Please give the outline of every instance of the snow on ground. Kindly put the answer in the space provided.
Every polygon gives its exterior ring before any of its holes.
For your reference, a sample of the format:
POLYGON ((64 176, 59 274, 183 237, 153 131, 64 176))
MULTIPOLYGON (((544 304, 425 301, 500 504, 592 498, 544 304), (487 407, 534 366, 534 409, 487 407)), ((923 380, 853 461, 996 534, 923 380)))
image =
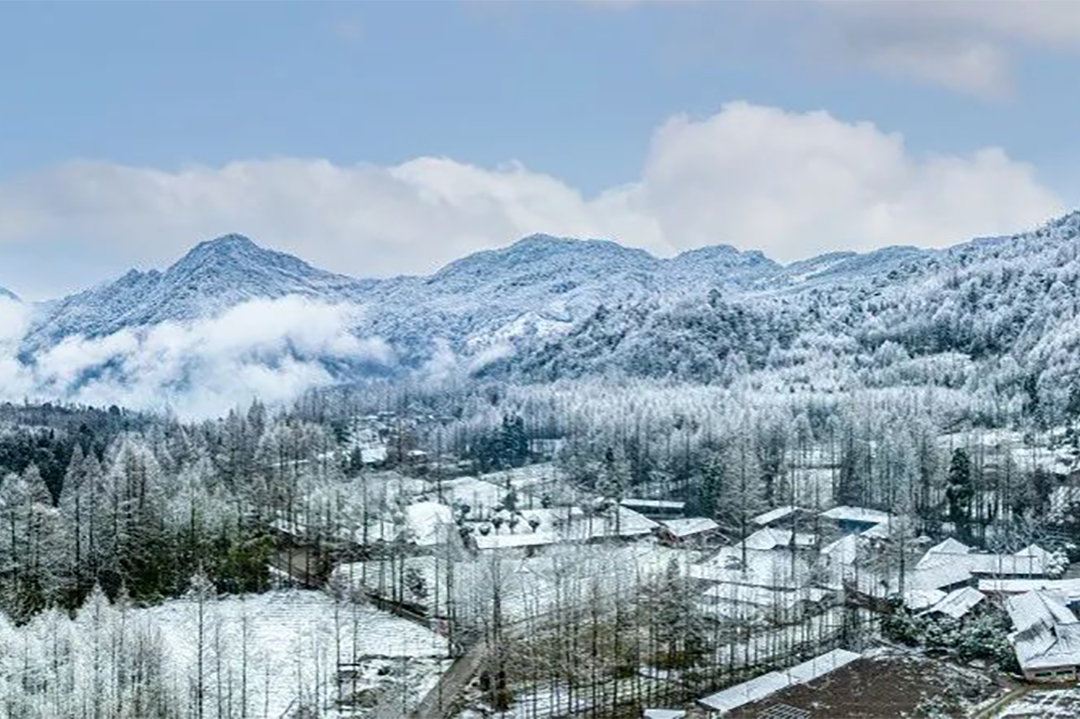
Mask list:
POLYGON ((505 486, 501 486, 488 481, 469 476, 441 481, 437 487, 430 490, 432 495, 441 496, 441 501, 447 505, 458 504, 469 506, 472 516, 478 516, 502 506, 509 491, 505 486))
POLYGON ((1050 442, 1046 436, 1035 437, 1033 442, 1026 441, 1023 433, 1010 430, 987 430, 978 432, 945 434, 939 437, 939 446, 950 449, 957 447, 975 448, 971 451, 978 453, 980 445, 986 452, 985 462, 990 466, 1001 466, 1007 457, 1011 460, 1016 468, 1023 471, 1032 471, 1038 468, 1054 473, 1066 474, 1078 468, 1078 458, 1075 450, 1057 436, 1050 442))
MULTIPOLYGON (((453 598, 459 619, 463 612, 473 612, 474 620, 482 618, 491 602, 494 586, 500 589, 503 615, 511 621, 544 614, 559 605, 570 606, 588 601, 593 585, 599 583, 601 592, 609 596, 637 590, 640 582, 663 571, 673 558, 683 567, 701 556, 696 552, 665 547, 650 540, 622 546, 571 544, 553 547, 534 557, 504 556, 496 552, 480 558, 457 560, 453 566, 453 598)), ((446 559, 438 556, 416 556, 397 561, 377 561, 341 565, 334 573, 345 582, 360 585, 385 596, 392 596, 395 587, 405 584, 399 573, 414 570, 424 579, 426 597, 407 596, 407 600, 427 605, 439 616, 448 616, 447 587, 450 575, 446 559)))
POLYGON ((358 664, 360 688, 401 685, 401 671, 392 668, 403 663, 413 686, 432 685, 441 671, 441 659, 448 655, 447 639, 421 626, 369 606, 337 602, 322 592, 290 590, 243 597, 233 596, 205 601, 202 638, 199 631, 199 603, 193 598, 176 599, 140 611, 158 627, 171 661, 167 662, 177 688, 191 687, 197 673, 201 643, 205 680, 213 703, 219 693, 237 696, 246 664, 249 701, 254 717, 279 717, 299 701, 311 703, 317 698, 321 704, 334 695, 338 662, 358 664), (392 667, 379 675, 379 667, 392 667))
POLYGON ((1026 719, 1036 717, 1040 719, 1072 719, 1080 715, 1080 686, 1040 689, 1033 690, 1006 705, 1002 710, 994 715, 995 719, 1026 719))
POLYGON ((541 463, 503 470, 497 472, 481 475, 479 479, 501 486, 511 486, 519 491, 526 490, 541 490, 545 487, 565 482, 565 474, 552 462, 541 463))

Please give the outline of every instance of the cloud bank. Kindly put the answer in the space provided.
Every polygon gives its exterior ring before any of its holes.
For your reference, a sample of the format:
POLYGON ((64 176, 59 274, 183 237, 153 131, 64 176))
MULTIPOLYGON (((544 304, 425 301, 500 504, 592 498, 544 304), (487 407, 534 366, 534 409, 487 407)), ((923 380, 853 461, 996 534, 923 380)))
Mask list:
MULTIPOLYGON (((1026 229, 1062 210, 1062 201, 1038 180, 1034 168, 992 146, 964 155, 925 155, 906 148, 903 137, 865 122, 847 122, 824 112, 800 113, 735 101, 706 118, 672 117, 655 131, 638 180, 587 197, 564 180, 512 163, 488 169, 446 158, 424 157, 393 166, 338 165, 323 159, 284 158, 244 160, 217 167, 193 166, 173 171, 100 162, 74 162, 0 183, 0 258, 18 242, 58 247, 57 262, 77 266, 88 255, 117 257, 117 273, 132 263, 159 266, 178 257, 196 240, 237 230, 331 270, 359 276, 428 272, 468 252, 500 246, 532 232, 615 239, 665 255, 706 244, 729 243, 789 261, 836 249, 865 250, 889 244, 943 245, 976 236, 1026 229)), ((14 283, 17 278, 4 278, 0 267, 0 286, 14 283)))
POLYGON ((0 298, 0 392, 6 400, 34 399, 61 400, 99 405, 117 404, 139 410, 172 410, 184 418, 219 416, 233 406, 246 404, 256 397, 269 403, 292 400, 311 388, 331 384, 334 380, 324 361, 389 366, 394 362, 391 349, 379 339, 360 339, 351 333, 359 309, 348 305, 328 305, 293 296, 273 300, 254 300, 236 306, 213 318, 184 323, 169 322, 138 330, 125 330, 100 338, 70 337, 38 355, 30 364, 15 356, 27 324, 27 308, 0 298))

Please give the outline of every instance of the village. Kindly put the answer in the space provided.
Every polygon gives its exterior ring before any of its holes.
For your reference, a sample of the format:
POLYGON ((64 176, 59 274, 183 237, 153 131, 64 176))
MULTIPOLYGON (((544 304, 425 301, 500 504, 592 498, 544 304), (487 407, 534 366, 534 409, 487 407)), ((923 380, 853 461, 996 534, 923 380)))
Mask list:
MULTIPOLYGON (((446 453, 428 452, 397 441, 401 423, 388 414, 355 419, 343 450, 358 459, 364 501, 351 511, 340 508, 334 523, 299 513, 274 522, 279 541, 272 567, 279 583, 343 595, 429 629, 445 641, 446 652, 391 711, 418 719, 499 717, 537 719, 549 717, 737 717, 976 716, 980 717, 1071 716, 1080 711, 1080 569, 1074 535, 1053 526, 989 536, 982 550, 951 535, 955 526, 931 538, 907 513, 834 503, 828 490, 830 469, 820 453, 791 473, 803 482, 791 489, 792 504, 777 505, 730 526, 687 512, 687 501, 651 496, 607 497, 574 484, 555 458, 558 445, 531 450, 529 463, 485 473, 467 474, 470 465, 446 453)), ((342 660, 322 699, 327 715, 376 716, 379 701, 356 684, 365 657, 342 660)), ((1042 452, 1058 479, 1052 494, 1054 516, 1065 517, 1080 504, 1080 475, 1068 472, 1069 456, 1042 452)))

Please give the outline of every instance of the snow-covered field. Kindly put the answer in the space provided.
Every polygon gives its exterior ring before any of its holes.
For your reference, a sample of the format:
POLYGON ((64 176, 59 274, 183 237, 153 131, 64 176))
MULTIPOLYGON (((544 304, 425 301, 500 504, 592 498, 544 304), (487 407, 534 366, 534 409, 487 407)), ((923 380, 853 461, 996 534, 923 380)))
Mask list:
POLYGON ((336 697, 337 664, 356 664, 356 681, 349 680, 341 690, 345 693, 368 690, 371 704, 391 701, 412 703, 436 682, 448 653, 447 639, 421 626, 369 606, 340 603, 320 591, 280 591, 258 595, 208 600, 203 606, 203 629, 200 642, 198 601, 186 597, 141 610, 159 630, 171 661, 167 663, 177 688, 192 687, 197 680, 201 644, 204 682, 209 687, 207 701, 213 705, 239 702, 245 677, 250 716, 278 717, 299 703, 324 705, 336 697))

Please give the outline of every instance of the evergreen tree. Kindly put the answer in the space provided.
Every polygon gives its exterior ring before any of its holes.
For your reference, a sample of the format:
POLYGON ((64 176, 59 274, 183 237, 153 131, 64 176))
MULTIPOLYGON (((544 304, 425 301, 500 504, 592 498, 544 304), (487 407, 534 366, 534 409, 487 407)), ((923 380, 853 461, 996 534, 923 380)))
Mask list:
POLYGON ((717 450, 708 454, 704 461, 701 472, 701 480, 698 495, 699 512, 703 517, 715 518, 718 510, 721 505, 721 494, 724 490, 726 484, 725 469, 725 459, 722 453, 717 450))
POLYGON ((948 503, 950 520, 960 536, 966 538, 970 536, 971 506, 974 494, 969 456, 963 448, 956 448, 953 452, 948 472, 946 492, 946 496, 948 503))

